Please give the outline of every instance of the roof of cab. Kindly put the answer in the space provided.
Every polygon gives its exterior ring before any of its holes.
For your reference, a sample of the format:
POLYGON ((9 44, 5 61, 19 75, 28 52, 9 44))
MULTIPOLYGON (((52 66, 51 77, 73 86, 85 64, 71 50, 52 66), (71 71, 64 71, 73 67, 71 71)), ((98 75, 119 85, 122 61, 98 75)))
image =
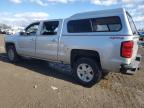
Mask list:
POLYGON ((105 10, 93 11, 86 12, 80 13, 75 14, 68 18, 70 18, 70 19, 83 17, 91 15, 98 15, 99 16, 104 14, 111 15, 121 13, 123 13, 127 11, 123 8, 117 8, 115 9, 109 9, 105 10))

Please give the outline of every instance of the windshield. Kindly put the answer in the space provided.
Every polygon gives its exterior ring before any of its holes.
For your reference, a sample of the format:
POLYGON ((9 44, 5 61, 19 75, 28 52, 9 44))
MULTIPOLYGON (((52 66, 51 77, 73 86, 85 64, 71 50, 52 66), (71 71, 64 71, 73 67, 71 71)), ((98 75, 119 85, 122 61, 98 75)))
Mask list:
POLYGON ((131 29, 134 35, 137 34, 138 34, 137 30, 132 18, 128 12, 127 11, 127 15, 131 28, 131 29))

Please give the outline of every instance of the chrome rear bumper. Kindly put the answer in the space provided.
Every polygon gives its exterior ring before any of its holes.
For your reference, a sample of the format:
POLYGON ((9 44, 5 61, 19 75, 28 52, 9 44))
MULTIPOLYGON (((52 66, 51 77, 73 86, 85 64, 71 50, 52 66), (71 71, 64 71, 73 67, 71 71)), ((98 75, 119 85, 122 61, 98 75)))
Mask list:
POLYGON ((142 56, 141 55, 137 55, 135 60, 130 64, 129 65, 123 64, 121 65, 120 72, 122 73, 131 74, 135 74, 137 70, 141 69, 140 68, 140 65, 142 56))

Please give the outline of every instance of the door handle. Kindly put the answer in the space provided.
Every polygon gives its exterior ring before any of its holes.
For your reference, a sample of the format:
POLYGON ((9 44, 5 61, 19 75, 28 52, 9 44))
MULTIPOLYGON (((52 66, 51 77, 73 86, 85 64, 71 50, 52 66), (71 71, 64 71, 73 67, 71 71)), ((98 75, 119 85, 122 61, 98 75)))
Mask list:
POLYGON ((36 39, 32 38, 29 40, 33 41, 36 39))

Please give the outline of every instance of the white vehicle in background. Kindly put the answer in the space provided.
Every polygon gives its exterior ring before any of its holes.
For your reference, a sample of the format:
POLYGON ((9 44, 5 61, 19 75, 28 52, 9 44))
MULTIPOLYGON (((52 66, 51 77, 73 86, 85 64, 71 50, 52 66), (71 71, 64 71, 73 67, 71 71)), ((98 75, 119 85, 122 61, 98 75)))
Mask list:
POLYGON ((6 31, 6 35, 11 35, 15 34, 13 30, 11 29, 7 29, 6 31))
POLYGON ((100 80, 104 71, 108 71, 130 73, 134 74, 138 68, 139 70, 139 65, 141 57, 137 54, 138 50, 138 46, 139 36, 131 16, 125 9, 114 9, 110 10, 96 11, 91 12, 79 13, 72 16, 66 19, 62 19, 48 20, 37 22, 31 24, 25 28, 25 32, 21 32, 19 36, 5 36, 5 46, 9 60, 9 61, 13 62, 17 62, 21 56, 34 58, 49 61, 62 63, 66 64, 70 64, 73 71, 74 78, 81 84, 85 86, 91 86, 100 80))

